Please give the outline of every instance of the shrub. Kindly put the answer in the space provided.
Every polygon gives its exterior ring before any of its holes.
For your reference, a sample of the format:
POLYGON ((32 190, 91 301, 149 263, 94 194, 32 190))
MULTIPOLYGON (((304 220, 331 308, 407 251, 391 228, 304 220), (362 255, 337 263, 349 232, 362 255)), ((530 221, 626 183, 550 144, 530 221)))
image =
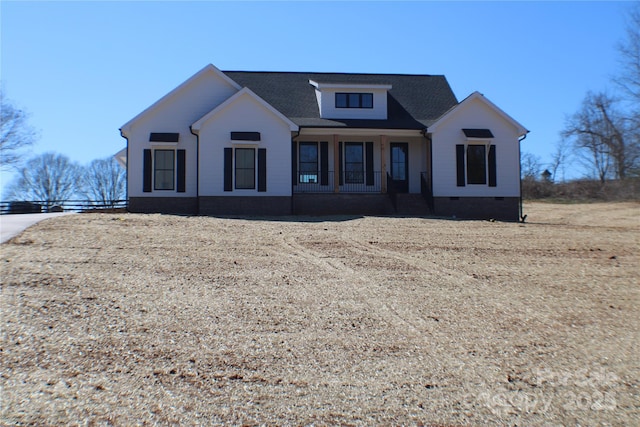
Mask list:
POLYGON ((522 195, 524 199, 536 200, 545 199, 553 199, 561 201, 629 201, 629 200, 640 201, 640 178, 632 178, 623 180, 612 180, 602 183, 597 180, 586 179, 555 183, 548 181, 544 181, 525 179, 522 182, 522 195))

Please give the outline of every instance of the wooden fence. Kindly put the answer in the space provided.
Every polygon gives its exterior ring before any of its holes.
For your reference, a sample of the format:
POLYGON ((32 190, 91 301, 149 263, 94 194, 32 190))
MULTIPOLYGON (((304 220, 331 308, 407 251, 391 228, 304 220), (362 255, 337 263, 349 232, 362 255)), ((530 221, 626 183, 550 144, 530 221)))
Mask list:
POLYGON ((127 208, 127 200, 119 200, 106 202, 102 201, 86 200, 64 200, 42 201, 27 201, 21 200, 19 201, 0 201, 0 214, 46 213, 71 211, 78 212, 96 211, 105 212, 111 210, 119 210, 127 208))

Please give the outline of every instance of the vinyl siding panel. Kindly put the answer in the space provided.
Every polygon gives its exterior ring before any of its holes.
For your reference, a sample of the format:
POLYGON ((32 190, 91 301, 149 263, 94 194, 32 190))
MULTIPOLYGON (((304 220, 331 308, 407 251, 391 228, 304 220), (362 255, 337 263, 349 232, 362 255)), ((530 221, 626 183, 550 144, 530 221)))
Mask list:
POLYGON ((517 130, 483 102, 476 100, 458 110, 444 123, 440 124, 436 132, 432 134, 433 172, 433 189, 434 197, 519 197, 519 136, 517 130), (459 144, 487 144, 487 155, 489 151, 489 144, 495 145, 496 177, 496 187, 489 186, 487 176, 487 184, 471 184, 467 182, 465 186, 457 187, 456 146, 459 144), (477 128, 490 129, 494 135, 494 139, 482 140, 467 140, 462 131, 463 128, 477 128))
POLYGON ((217 76, 206 74, 187 85, 150 111, 131 124, 127 134, 129 147, 128 154, 128 191, 129 197, 196 197, 198 188, 197 177, 197 137, 190 132, 190 125, 234 94, 237 90, 217 76), (167 149, 185 149, 185 192, 177 192, 177 185, 175 191, 167 191, 146 193, 142 191, 143 187, 142 178, 143 150, 156 148, 167 149), (149 137, 152 132, 171 133, 179 133, 179 143, 162 147, 149 141, 149 137))
POLYGON ((292 174, 289 168, 292 163, 291 134, 289 127, 281 119, 258 103, 250 95, 246 94, 241 96, 202 125, 200 131, 200 185, 199 190, 201 196, 254 196, 258 197, 277 196, 290 196, 292 174), (223 156, 224 148, 254 148, 256 152, 256 189, 235 189, 229 192, 224 192, 224 161, 223 156), (258 191, 258 149, 266 149, 266 191, 258 191), (231 141, 231 132, 261 132, 261 141, 231 141))

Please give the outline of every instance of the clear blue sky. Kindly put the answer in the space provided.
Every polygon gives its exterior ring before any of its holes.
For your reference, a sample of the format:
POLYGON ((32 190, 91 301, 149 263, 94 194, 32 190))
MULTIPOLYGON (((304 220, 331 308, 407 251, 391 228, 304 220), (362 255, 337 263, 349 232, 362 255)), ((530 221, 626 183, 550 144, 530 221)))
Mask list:
MULTIPOLYGON (((223 70, 445 74, 459 101, 477 89, 531 131, 522 149, 549 161, 566 115, 575 111, 588 90, 605 90, 617 68, 616 44, 624 37, 625 13, 632 4, 623 2, 274 2, 119 2, 44 2, 0 1, 1 27, 1 81, 7 97, 31 113, 30 122, 42 135, 32 150, 34 154, 55 150, 81 163, 112 155, 125 146, 119 127, 210 62, 223 70)), ((3 188, 11 177, 3 173, 3 188)))

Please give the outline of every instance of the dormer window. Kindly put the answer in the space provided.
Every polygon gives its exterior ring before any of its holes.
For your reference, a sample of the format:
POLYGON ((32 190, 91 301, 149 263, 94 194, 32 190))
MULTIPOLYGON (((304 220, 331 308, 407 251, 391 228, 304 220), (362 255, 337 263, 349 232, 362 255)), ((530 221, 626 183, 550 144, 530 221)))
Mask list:
POLYGON ((392 86, 383 82, 352 82, 320 82, 309 80, 310 85, 314 87, 321 119, 353 119, 376 120, 386 120, 388 115, 387 108, 387 102, 392 86))
POLYGON ((335 108, 366 108, 373 109, 373 93, 353 93, 337 92, 335 95, 335 108))

